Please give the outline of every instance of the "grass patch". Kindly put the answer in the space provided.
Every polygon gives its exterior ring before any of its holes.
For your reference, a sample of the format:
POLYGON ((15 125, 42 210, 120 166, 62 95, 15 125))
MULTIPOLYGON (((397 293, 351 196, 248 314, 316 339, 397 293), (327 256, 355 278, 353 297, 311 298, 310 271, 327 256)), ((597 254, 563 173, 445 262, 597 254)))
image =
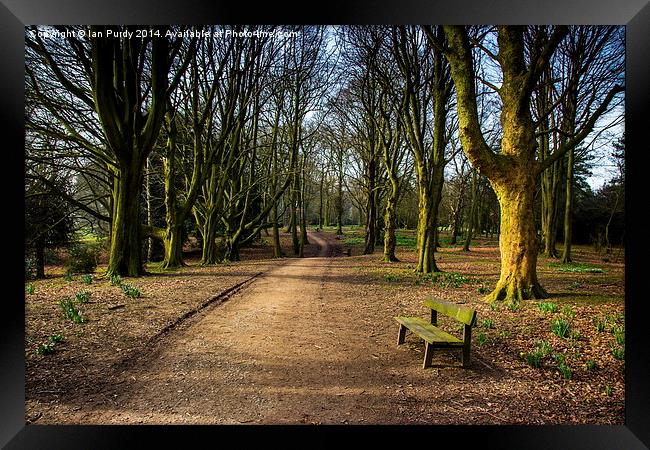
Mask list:
POLYGON ((393 274, 387 274, 383 276, 384 279, 389 282, 398 282, 402 279, 398 276, 393 274))
POLYGON ((138 298, 142 296, 142 294, 140 290, 135 286, 131 284, 127 283, 124 283, 120 285, 120 286, 124 294, 132 298, 138 298))
POLYGON ((481 327, 484 328, 488 329, 492 329, 494 328, 494 324, 493 320, 489 319, 484 319, 481 324, 481 327))
POLYGON ((35 290, 35 286, 34 283, 28 283, 25 288, 25 292, 30 295, 34 294, 35 290))
POLYGON ((614 358, 618 360, 624 360, 625 355, 625 351, 623 346, 612 345, 611 348, 611 353, 614 358))
POLYGON ((417 246, 417 241, 416 237, 412 236, 404 235, 397 233, 396 234, 396 246, 402 247, 406 247, 411 249, 415 249, 417 246))
POLYGON ((567 338, 570 333, 570 327, 569 323, 566 319, 562 318, 558 318, 553 321, 551 327, 551 331, 559 337, 562 338, 567 338))
POLYGON ((548 342, 543 340, 541 341, 536 341, 535 346, 533 351, 525 354, 525 358, 527 362, 531 367, 536 368, 540 367, 543 359, 546 356, 552 351, 552 348, 548 342))
POLYGON ((615 338, 616 343, 622 346, 625 344, 625 328, 622 326, 613 326, 611 330, 611 331, 615 338))
POLYGON ((76 302, 81 303, 86 303, 90 300, 91 294, 91 292, 84 290, 79 292, 75 293, 75 298, 76 302))
POLYGON ((576 314, 574 309, 569 305, 566 305, 562 307, 561 314, 566 317, 570 318, 574 318, 576 314))
POLYGON ((550 302, 541 302, 543 303, 538 303, 537 307, 542 311, 546 312, 555 313, 559 310, 557 304, 550 302))
POLYGON ((605 273, 605 271, 600 267, 594 265, 582 263, 569 263, 565 264, 557 262, 549 263, 549 267, 555 269, 560 272, 581 273, 605 273))
POLYGON ((67 297, 59 300, 59 306, 63 313, 64 318, 71 320, 72 322, 80 324, 85 322, 87 320, 81 315, 81 311, 77 307, 75 301, 71 298, 67 297))
POLYGON ((606 328, 606 324, 607 324, 606 320, 601 318, 596 317, 592 319, 594 326, 597 332, 604 332, 606 328))
POLYGON ((415 282, 416 286, 423 283, 430 283, 445 288, 453 287, 456 288, 460 287, 464 284, 469 283, 470 279, 456 272, 435 272, 433 273, 417 273, 417 278, 415 282))
POLYGON ((365 238, 361 237, 345 237, 343 241, 345 245, 356 246, 364 246, 365 244, 365 238))
POLYGON ((570 367, 566 363, 566 359, 565 355, 561 354, 554 354, 553 357, 556 363, 556 368, 565 379, 572 379, 572 371, 570 367))

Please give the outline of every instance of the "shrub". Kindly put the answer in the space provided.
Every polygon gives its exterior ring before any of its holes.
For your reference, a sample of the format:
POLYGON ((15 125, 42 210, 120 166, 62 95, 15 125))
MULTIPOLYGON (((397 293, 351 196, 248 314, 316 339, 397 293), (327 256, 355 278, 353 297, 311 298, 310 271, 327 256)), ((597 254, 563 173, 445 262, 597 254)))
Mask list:
POLYGON ((515 312, 520 310, 521 306, 519 302, 517 302, 514 301, 509 303, 508 304, 507 306, 508 310, 515 312))
POLYGON ((625 352, 624 351, 624 347, 613 345, 611 347, 611 353, 614 358, 618 360, 623 360, 625 352))
POLYGON ((123 283, 122 285, 121 283, 121 288, 125 295, 126 295, 132 298, 136 298, 141 297, 141 293, 137 287, 131 284, 127 283, 123 283))
POLYGON ((56 343, 63 341, 63 336, 60 334, 55 334, 48 337, 48 342, 39 344, 35 352, 39 355, 43 355, 50 354, 54 352, 56 343))
POLYGON ((551 263, 548 267, 556 268, 559 272, 582 273, 604 273, 604 270, 601 268, 593 265, 580 263, 567 263, 569 264, 561 263, 551 263))
POLYGON ((483 328, 492 329, 494 328, 494 322, 490 319, 484 319, 481 324, 482 329, 483 328))
POLYGON ((552 347, 547 341, 543 340, 541 341, 537 341, 535 345, 536 350, 537 350, 543 355, 541 356, 545 356, 551 353, 552 347))
POLYGON ((572 372, 569 366, 565 362, 566 358, 564 354, 553 354, 553 357, 556 363, 556 367, 565 379, 572 379, 572 372))
POLYGON ((620 346, 624 345, 625 341, 625 331, 624 327, 620 326, 615 326, 614 328, 613 326, 611 331, 615 338, 617 344, 622 345, 620 346))
POLYGON ((96 268, 99 255, 101 248, 100 244, 88 244, 77 242, 70 247, 68 260, 66 264, 67 272, 70 273, 92 273, 96 268))
POLYGON ((83 291, 77 292, 75 296, 75 300, 79 303, 86 303, 90 300, 91 294, 91 292, 85 290, 83 291))
POLYGON ((82 281, 86 284, 92 284, 93 280, 93 276, 90 274, 86 274, 82 276, 82 281))
POLYGON ((572 377, 572 372, 569 366, 568 366, 563 363, 557 366, 557 367, 559 371, 565 379, 571 379, 572 377))
POLYGON ((568 322, 563 318, 559 318, 554 320, 551 326, 551 331, 559 337, 564 338, 568 338, 570 330, 570 326, 568 322))
POLYGON ((558 307, 555 303, 549 302, 542 302, 537 305, 539 309, 545 312, 547 312, 554 313, 558 311, 558 307))
POLYGON ((80 310, 76 306, 74 301, 70 298, 66 297, 59 301, 59 305, 62 311, 65 318, 70 320, 76 323, 83 323, 86 321, 82 316, 80 310))
POLYGON ((430 282, 444 288, 454 287, 457 288, 470 281, 468 278, 458 273, 452 272, 437 272, 433 273, 417 273, 416 285, 422 282, 430 282))
POLYGON ((568 305, 565 305, 562 309, 561 313, 565 316, 569 318, 574 318, 576 314, 572 307, 568 305))
POLYGON ((49 343, 43 343, 39 344, 35 352, 39 355, 45 355, 53 353, 54 351, 55 344, 51 342, 47 342, 49 343))
POLYGON ((606 327, 606 321, 600 318, 594 318, 593 321, 594 324, 596 329, 598 332, 602 332, 605 331, 606 327))
POLYGON ((116 286, 120 286, 122 283, 122 279, 120 275, 111 275, 110 280, 111 285, 116 286))
POLYGON ((538 368, 541 364, 542 354, 538 351, 534 351, 526 354, 526 358, 527 362, 531 367, 538 368))

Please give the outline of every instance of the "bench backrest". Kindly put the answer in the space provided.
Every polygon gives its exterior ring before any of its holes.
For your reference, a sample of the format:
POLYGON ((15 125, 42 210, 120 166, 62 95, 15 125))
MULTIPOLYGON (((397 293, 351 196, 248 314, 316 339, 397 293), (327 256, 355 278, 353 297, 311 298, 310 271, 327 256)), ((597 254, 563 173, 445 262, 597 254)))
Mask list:
POLYGON ((433 298, 429 298, 424 301, 424 304, 433 310, 437 311, 449 317, 451 317, 469 326, 474 325, 476 318, 476 311, 470 308, 465 307, 446 301, 433 298))

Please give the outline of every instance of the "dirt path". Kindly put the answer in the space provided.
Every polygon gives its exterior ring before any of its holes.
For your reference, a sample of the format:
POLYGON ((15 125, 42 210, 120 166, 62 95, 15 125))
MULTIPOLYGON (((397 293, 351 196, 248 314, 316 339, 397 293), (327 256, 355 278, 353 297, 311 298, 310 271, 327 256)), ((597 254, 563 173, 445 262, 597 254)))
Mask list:
POLYGON ((266 273, 244 290, 217 307, 209 308, 161 339, 151 354, 142 358, 115 383, 115 388, 103 393, 112 399, 115 408, 80 412, 80 421, 87 423, 342 423, 350 421, 365 422, 384 409, 366 405, 360 412, 356 406, 368 391, 366 377, 373 372, 367 364, 374 356, 362 354, 368 338, 356 325, 343 322, 332 302, 341 293, 336 279, 331 274, 331 257, 337 250, 337 241, 330 236, 310 233, 310 240, 320 246, 319 257, 287 260, 284 264, 266 273), (361 413, 358 417, 351 417, 355 410, 361 413), (356 387, 355 378, 364 386, 356 387))
MULTIPOLYGON (((617 397, 597 393, 603 386, 595 384, 575 365, 575 379, 567 382, 556 371, 530 368, 521 355, 522 344, 539 336, 551 340, 546 314, 530 306, 525 322, 515 311, 493 311, 480 300, 472 303, 482 317, 492 317, 496 329, 477 329, 490 337, 486 345, 473 344, 470 367, 462 369, 455 354, 443 351, 434 353, 434 367, 421 369, 423 342, 409 333, 404 345, 396 347, 397 326, 392 316, 405 313, 423 314, 421 300, 430 294, 462 302, 476 297, 474 283, 465 289, 441 288, 411 281, 392 283, 411 274, 412 261, 389 267, 375 255, 345 256, 339 240, 325 233, 310 233, 311 244, 306 254, 319 256, 273 260, 273 265, 232 266, 238 284, 263 271, 223 303, 212 303, 153 340, 143 342, 115 363, 102 362, 101 369, 86 366, 95 359, 60 359, 70 368, 60 384, 43 386, 54 394, 41 396, 39 383, 32 390, 27 413, 40 423, 75 424, 421 424, 508 424, 587 423, 620 423, 623 412, 623 384, 614 384, 617 397), (531 336, 534 325, 543 331, 531 336)), ((184 278, 173 281, 170 301, 177 302, 190 293, 204 300, 224 290, 224 279, 217 283, 218 270, 214 276, 201 276, 199 284, 183 284, 184 278)), ((575 343, 587 354, 606 351, 614 336, 593 332, 598 334, 575 343)), ((455 253, 444 253, 447 270, 469 272, 470 268, 454 266, 455 253)), ((596 310, 584 309, 583 333, 593 328, 591 318, 596 310)), ((619 364, 607 369, 604 361, 601 376, 617 380, 611 373, 619 364)), ((137 321, 155 320, 142 312, 137 321)), ((558 348, 565 343, 555 340, 551 341, 558 348)), ((88 341, 89 355, 95 349, 88 341)), ((449 320, 444 326, 457 326, 449 320)))

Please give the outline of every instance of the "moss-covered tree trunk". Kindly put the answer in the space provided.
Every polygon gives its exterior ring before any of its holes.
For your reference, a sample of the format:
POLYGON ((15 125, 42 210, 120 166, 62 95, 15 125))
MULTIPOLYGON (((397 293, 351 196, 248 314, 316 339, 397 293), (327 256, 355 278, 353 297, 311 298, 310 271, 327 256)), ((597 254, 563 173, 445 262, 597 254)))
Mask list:
POLYGON ((343 205, 343 172, 344 168, 343 165, 344 159, 343 150, 344 149, 340 148, 337 155, 338 159, 338 166, 337 170, 338 182, 336 199, 335 204, 337 217, 337 224, 336 235, 342 235, 343 233, 342 227, 343 205))
POLYGON ((572 235, 573 198, 574 170, 574 149, 572 148, 569 152, 567 164, 566 196, 565 210, 564 213, 564 245, 562 259, 562 263, 571 263, 572 235))
POLYGON ((206 215, 202 233, 203 237, 202 256, 200 263, 202 265, 207 265, 218 264, 220 255, 219 256, 218 246, 216 242, 217 221, 216 206, 210 204, 206 209, 206 215))
MULTIPOLYGON (((165 114, 169 83, 169 43, 167 39, 142 40, 138 39, 110 39, 90 37, 92 70, 92 91, 94 104, 105 138, 116 163, 111 167, 114 177, 112 207, 111 239, 107 275, 138 276, 144 272, 142 253, 140 205, 145 162, 159 134, 165 114), (141 82, 142 76, 136 73, 144 64, 143 59, 147 53, 144 46, 151 44, 150 77, 150 101, 144 101, 141 82), (143 109, 148 102, 148 108, 143 109)), ((91 27, 101 35, 105 33, 105 27, 91 27)), ((164 36, 165 28, 159 29, 164 36)))
POLYGON ((433 207, 429 192, 426 187, 420 187, 418 198, 419 212, 417 234, 417 244, 418 262, 416 268, 416 272, 425 273, 435 272, 439 271, 434 258, 434 243, 435 237, 433 231, 433 218, 431 211, 433 207))
POLYGON ((183 265, 182 254, 182 224, 179 223, 177 211, 177 201, 175 184, 176 170, 175 154, 176 146, 176 129, 175 124, 171 123, 167 147, 167 154, 163 159, 163 171, 164 181, 166 216, 165 214, 166 224, 163 242, 164 246, 164 256, 162 267, 166 269, 176 268, 183 265))
POLYGON ((558 258, 557 247, 557 230, 559 206, 559 195, 561 183, 562 159, 554 163, 550 168, 541 175, 542 181, 542 205, 541 214, 543 247, 542 253, 549 257, 558 258))
POLYGON ((109 260, 107 272, 109 276, 114 274, 133 277, 139 276, 143 273, 142 258, 140 207, 140 197, 143 179, 142 163, 134 160, 130 164, 125 161, 120 166, 119 174, 116 175, 113 194, 114 201, 113 206, 111 237, 109 255, 109 260))
POLYGON ((366 207, 367 211, 365 227, 365 244, 363 254, 373 254, 376 241, 377 204, 376 178, 377 176, 376 157, 374 147, 375 144, 371 142, 371 149, 368 153, 369 160, 367 162, 367 181, 368 185, 367 190, 367 200, 366 207))
POLYGON ((459 121, 459 133, 463 149, 474 166, 487 176, 497 196, 501 211, 499 244, 501 256, 500 278, 493 292, 484 298, 489 302, 500 301, 511 304, 527 298, 543 298, 547 296, 537 278, 536 268, 537 256, 537 237, 534 219, 534 196, 539 168, 535 159, 536 140, 535 128, 530 109, 531 93, 557 45, 568 31, 560 26, 549 38, 544 47, 533 54, 534 61, 528 67, 524 55, 524 28, 505 26, 498 29, 498 60, 503 76, 503 82, 498 91, 502 104, 500 121, 503 129, 500 154, 495 154, 486 144, 479 124, 471 47, 464 27, 448 26, 445 31, 450 50, 446 54, 451 66, 452 76, 456 84, 459 121))
POLYGON ((501 184, 493 184, 501 209, 499 245, 501 260, 500 278, 493 292, 485 298, 489 301, 504 301, 515 304, 522 300, 532 298, 546 298, 547 294, 538 281, 536 272, 537 256, 537 234, 533 218, 534 206, 535 178, 531 170, 527 170, 523 167, 513 168, 515 174, 501 184))
POLYGON ((477 220, 478 200, 478 173, 475 168, 472 171, 472 182, 471 191, 470 210, 468 220, 467 235, 466 235, 463 247, 463 251, 470 251, 470 246, 477 220))
POLYGON ((399 261, 395 254, 396 246, 396 229, 397 221, 396 210, 398 190, 398 183, 396 179, 390 175, 390 189, 386 198, 386 204, 384 218, 384 261, 391 262, 395 262, 399 261))

